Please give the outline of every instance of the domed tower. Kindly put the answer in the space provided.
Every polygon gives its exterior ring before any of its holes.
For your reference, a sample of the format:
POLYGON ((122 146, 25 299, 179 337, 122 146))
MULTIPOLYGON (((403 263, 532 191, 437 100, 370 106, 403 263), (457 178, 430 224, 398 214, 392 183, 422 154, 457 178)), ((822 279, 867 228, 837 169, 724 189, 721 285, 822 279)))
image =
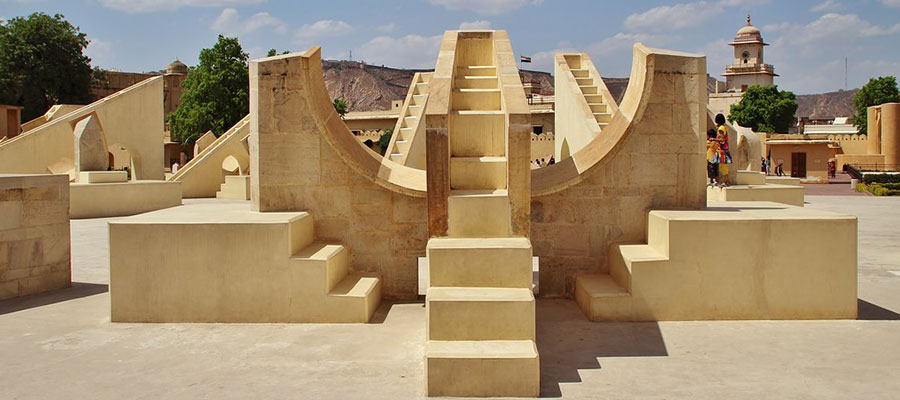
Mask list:
POLYGON ((168 75, 175 74, 182 75, 186 75, 188 72, 188 66, 183 63, 177 59, 169 64, 166 70, 165 74, 168 75))
POLYGON ((180 104, 183 91, 182 85, 186 78, 189 72, 189 67, 176 58, 176 60, 169 64, 165 70, 164 79, 164 111, 167 115, 176 110, 180 104))
POLYGON ((734 63, 726 67, 725 77, 727 90, 731 92, 745 92, 748 87, 756 85, 761 86, 770 86, 774 84, 774 77, 778 76, 774 71, 774 65, 764 63, 764 47, 769 45, 761 38, 760 30, 751 24, 750 14, 748 12, 746 25, 740 29, 730 46, 734 48, 734 63))

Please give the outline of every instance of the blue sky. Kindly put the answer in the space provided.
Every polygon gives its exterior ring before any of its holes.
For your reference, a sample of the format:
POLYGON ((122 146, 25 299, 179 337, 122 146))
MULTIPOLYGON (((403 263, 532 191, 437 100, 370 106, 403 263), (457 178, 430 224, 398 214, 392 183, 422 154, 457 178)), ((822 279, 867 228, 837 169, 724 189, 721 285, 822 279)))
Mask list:
POLYGON ((588 51, 602 76, 627 77, 631 64, 631 45, 639 41, 653 47, 707 54, 709 73, 719 76, 733 55, 727 44, 744 23, 748 9, 768 44, 766 61, 775 65, 779 87, 801 94, 844 89, 844 56, 849 58, 849 88, 859 87, 873 76, 900 75, 900 0, 824 0, 802 1, 748 0, 668 1, 530 0, 418 0, 352 1, 204 0, 0 0, 0 19, 26 15, 35 11, 63 14, 92 40, 88 53, 96 66, 127 71, 161 70, 176 57, 190 65, 196 64, 199 49, 213 45, 218 32, 237 37, 252 57, 263 56, 268 49, 303 50, 314 44, 322 46, 325 58, 346 59, 352 50, 353 59, 386 66, 433 68, 441 33, 446 29, 471 28, 507 29, 515 52, 533 57, 534 63, 526 68, 552 72, 552 54, 558 50, 588 51))

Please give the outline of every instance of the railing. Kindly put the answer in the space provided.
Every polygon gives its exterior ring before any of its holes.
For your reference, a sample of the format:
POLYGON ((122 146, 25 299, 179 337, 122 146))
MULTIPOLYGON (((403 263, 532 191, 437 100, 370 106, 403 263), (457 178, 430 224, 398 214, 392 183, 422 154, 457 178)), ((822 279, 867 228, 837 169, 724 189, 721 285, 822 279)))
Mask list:
POLYGON ((770 64, 748 65, 736 64, 738 65, 730 65, 726 66, 726 73, 733 73, 756 72, 767 72, 774 73, 774 66, 770 64))
POLYGON ((857 163, 855 164, 849 164, 849 166, 853 168, 860 173, 865 172, 900 172, 900 164, 861 164, 857 163))

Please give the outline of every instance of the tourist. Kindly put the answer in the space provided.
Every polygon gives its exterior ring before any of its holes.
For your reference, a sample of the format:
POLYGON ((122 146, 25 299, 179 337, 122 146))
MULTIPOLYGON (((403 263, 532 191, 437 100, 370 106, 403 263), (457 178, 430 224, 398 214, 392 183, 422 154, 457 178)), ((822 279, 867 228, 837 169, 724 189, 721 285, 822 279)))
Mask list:
POLYGON ((835 161, 829 159, 828 164, 828 176, 833 179, 836 178, 836 166, 835 161))
POLYGON ((364 142, 364 145, 368 148, 372 150, 377 152, 377 151, 374 146, 374 142, 370 139, 366 139, 364 142))
POLYGON ((719 182, 720 186, 726 186, 730 184, 729 175, 729 170, 728 166, 732 161, 729 148, 728 137, 728 132, 726 124, 726 117, 722 114, 716 114, 715 121, 717 128, 717 135, 716 139, 719 144, 719 171, 722 175, 722 180, 719 182))
POLYGON ((539 166, 542 167, 546 166, 546 159, 541 157, 539 166))
POLYGON ((707 156, 706 154, 707 164, 708 186, 715 186, 718 182, 719 164, 718 166, 719 158, 719 146, 717 140, 716 141, 717 134, 715 129, 709 129, 707 133, 707 156))
POLYGON ((767 165, 766 159, 761 157, 761 172, 768 176, 769 174, 768 170, 767 165))
POLYGON ((784 176, 783 166, 783 162, 778 162, 775 171, 776 176, 784 176))
POLYGON ((555 159, 552 155, 549 161, 549 165, 554 165, 555 163, 555 159))
POLYGON ((174 164, 173 162, 171 169, 171 173, 173 174, 177 173, 179 168, 179 165, 176 161, 174 164))

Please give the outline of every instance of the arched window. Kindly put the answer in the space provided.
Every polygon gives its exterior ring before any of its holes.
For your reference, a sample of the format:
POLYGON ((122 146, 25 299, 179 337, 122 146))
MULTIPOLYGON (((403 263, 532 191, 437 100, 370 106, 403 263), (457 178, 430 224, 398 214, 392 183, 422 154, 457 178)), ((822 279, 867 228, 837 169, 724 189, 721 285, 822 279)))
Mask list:
POLYGON ((745 51, 744 51, 742 55, 742 59, 744 64, 747 64, 749 60, 750 55, 749 52, 745 51))

